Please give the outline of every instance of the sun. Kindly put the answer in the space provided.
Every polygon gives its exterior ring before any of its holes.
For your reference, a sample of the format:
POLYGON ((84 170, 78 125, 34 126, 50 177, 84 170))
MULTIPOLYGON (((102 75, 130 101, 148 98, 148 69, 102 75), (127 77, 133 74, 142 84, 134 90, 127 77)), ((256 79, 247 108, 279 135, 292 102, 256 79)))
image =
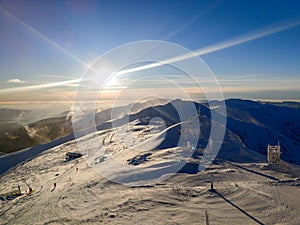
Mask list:
POLYGON ((120 79, 117 78, 117 76, 113 76, 109 78, 108 78, 105 83, 103 89, 106 90, 117 90, 122 89, 122 85, 120 79))

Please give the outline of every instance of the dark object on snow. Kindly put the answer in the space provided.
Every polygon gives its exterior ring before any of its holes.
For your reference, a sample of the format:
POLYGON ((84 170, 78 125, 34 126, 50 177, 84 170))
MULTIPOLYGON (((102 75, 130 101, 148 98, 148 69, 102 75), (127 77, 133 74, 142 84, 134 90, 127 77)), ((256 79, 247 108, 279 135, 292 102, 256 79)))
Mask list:
POLYGON ((82 157, 82 154, 80 153, 72 152, 68 152, 67 154, 66 152, 67 159, 66 157, 66 161, 72 160, 75 159, 82 157))
POLYGON ((56 188, 56 183, 54 183, 54 186, 52 190, 50 191, 53 192, 56 188))
POLYGON ((135 156, 134 158, 127 160, 129 165, 133 165, 136 166, 149 160, 149 158, 147 158, 153 154, 151 153, 146 153, 146 154, 135 156))
POLYGON ((7 200, 11 200, 17 197, 22 195, 22 193, 18 190, 14 191, 12 191, 7 193, 1 194, 0 195, 0 200, 3 201, 7 200))
POLYGON ((182 173, 193 174, 197 174, 199 171, 199 165, 198 163, 190 162, 186 162, 182 161, 181 163, 185 163, 184 166, 176 173, 182 173))
POLYGON ((211 185, 211 189, 209 190, 214 191, 213 180, 213 176, 211 175, 210 179, 211 185))
POLYGON ((209 225, 209 216, 207 211, 205 211, 205 217, 206 225, 209 225))

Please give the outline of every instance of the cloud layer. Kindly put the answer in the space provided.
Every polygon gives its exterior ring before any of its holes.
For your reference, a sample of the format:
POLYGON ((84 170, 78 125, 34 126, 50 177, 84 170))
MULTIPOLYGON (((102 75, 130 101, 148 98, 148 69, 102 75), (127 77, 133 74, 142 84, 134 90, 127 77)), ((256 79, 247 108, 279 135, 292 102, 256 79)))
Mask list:
POLYGON ((6 83, 11 83, 18 84, 25 83, 25 81, 18 79, 11 79, 6 81, 8 82, 6 83))

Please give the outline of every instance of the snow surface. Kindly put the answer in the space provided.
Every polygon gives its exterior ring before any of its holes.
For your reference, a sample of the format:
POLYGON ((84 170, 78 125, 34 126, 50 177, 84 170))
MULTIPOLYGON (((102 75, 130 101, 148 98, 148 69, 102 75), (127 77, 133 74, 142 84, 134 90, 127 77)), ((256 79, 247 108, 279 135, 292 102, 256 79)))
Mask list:
POLYGON ((200 119, 201 131, 195 155, 189 148, 177 144, 180 137, 179 128, 189 121, 179 121, 174 109, 168 105, 151 107, 130 115, 130 124, 117 123, 118 127, 112 127, 112 120, 98 124, 98 131, 93 133, 83 129, 79 138, 73 141, 73 134, 56 141, 17 153, 3 156, 8 164, 18 157, 27 159, 0 176, 0 193, 6 193, 16 189, 19 184, 23 195, 10 201, 0 201, 0 224, 197 224, 205 224, 205 211, 208 211, 210 224, 299 224, 300 214, 300 167, 283 161, 280 165, 266 165, 264 155, 249 147, 250 136, 259 135, 265 129, 272 130, 261 125, 262 121, 253 117, 252 107, 243 108, 251 125, 245 137, 240 134, 246 130, 239 127, 239 118, 231 113, 229 117, 229 124, 222 147, 217 159, 206 170, 195 173, 193 165, 200 162, 210 134, 209 109, 204 105, 196 105, 202 107, 200 119), (65 162, 65 153, 79 151, 85 156, 75 160, 65 162), (26 194, 28 188, 25 182, 35 190, 30 196, 26 194), (163 118, 164 123, 157 121, 150 120, 156 117, 163 118), (213 180, 215 191, 210 191, 211 180, 213 180))
POLYGON ((257 220, 262 224, 298 224, 300 218, 299 199, 300 171, 299 167, 288 164, 270 167, 264 163, 234 163, 218 160, 205 171, 194 174, 178 174, 164 181, 151 185, 123 185, 112 182, 100 175, 82 158, 64 163, 65 154, 69 151, 75 151, 77 146, 74 140, 48 150, 31 160, 13 169, 1 177, 0 193, 4 193, 16 188, 19 183, 24 194, 28 188, 24 182, 28 183, 36 191, 30 195, 25 194, 11 201, 0 201, 0 224, 154 224, 205 224, 205 211, 208 211, 210 224, 258 224, 257 220), (209 192, 211 175, 213 177, 215 192, 209 192))

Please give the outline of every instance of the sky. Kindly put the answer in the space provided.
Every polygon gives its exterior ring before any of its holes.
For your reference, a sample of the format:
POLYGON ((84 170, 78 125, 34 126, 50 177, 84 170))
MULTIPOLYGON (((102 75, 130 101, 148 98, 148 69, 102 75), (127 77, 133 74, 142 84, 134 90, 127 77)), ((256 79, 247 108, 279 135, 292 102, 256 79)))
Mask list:
MULTIPOLYGON (((219 83, 225 98, 239 98, 269 100, 287 100, 300 101, 300 2, 296 0, 249 1, 229 0, 208 1, 204 0, 192 1, 168 0, 150 1, 60 1, 0 0, 0 7, 0 105, 40 105, 63 104, 66 108, 71 105, 80 80, 101 55, 121 45, 146 40, 168 41, 195 52, 209 68, 219 83)), ((182 85, 183 78, 163 87, 157 88, 148 81, 131 88, 148 95, 155 94, 163 96, 167 93, 171 95, 176 93, 175 83, 182 85)), ((109 82, 111 86, 104 94, 103 100, 107 101, 117 94, 125 93, 121 88, 126 89, 126 84, 130 78, 124 79, 116 77, 109 82)), ((137 79, 140 73, 136 72, 131 80, 137 79)), ((161 72, 153 69, 152 74, 161 72)))

